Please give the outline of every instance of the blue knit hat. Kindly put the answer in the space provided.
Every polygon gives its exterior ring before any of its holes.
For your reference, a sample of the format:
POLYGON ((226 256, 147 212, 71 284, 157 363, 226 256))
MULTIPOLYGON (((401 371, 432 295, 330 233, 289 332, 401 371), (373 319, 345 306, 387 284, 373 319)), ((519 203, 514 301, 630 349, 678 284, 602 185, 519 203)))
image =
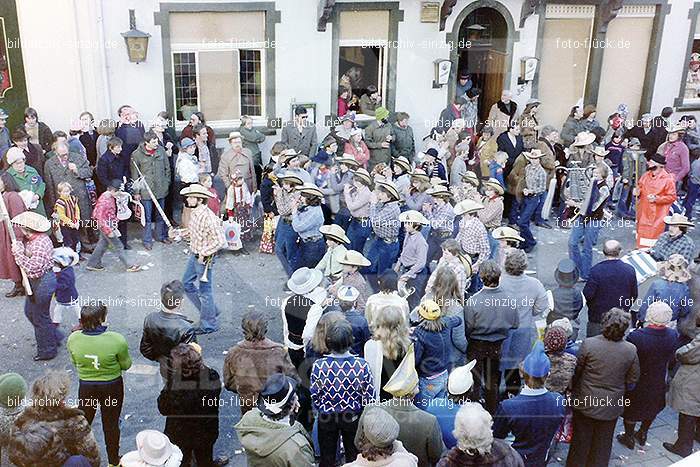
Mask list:
POLYGON ((545 377, 549 373, 551 364, 549 358, 546 356, 543 343, 541 341, 537 341, 532 351, 527 356, 523 362, 523 368, 524 372, 533 377, 538 377, 536 378, 545 377))

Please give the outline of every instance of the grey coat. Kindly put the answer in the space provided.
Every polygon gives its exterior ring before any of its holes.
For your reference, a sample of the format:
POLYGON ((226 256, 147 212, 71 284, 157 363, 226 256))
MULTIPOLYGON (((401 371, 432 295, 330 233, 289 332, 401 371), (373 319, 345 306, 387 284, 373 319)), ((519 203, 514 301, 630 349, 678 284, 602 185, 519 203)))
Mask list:
MULTIPOLYGON (((146 154, 145 149, 143 141, 131 155, 131 175, 133 180, 139 179, 139 173, 135 166, 138 166, 150 188, 157 199, 165 198, 168 195, 170 186, 170 164, 169 159, 163 147, 159 145, 154 155, 150 156, 146 154)), ((133 194, 139 194, 144 200, 152 200, 145 185, 139 186, 135 182, 133 194)))
POLYGON ((289 121, 283 128, 281 134, 281 142, 287 144, 289 148, 293 148, 298 152, 304 154, 310 158, 316 155, 318 143, 317 138, 316 129, 314 125, 306 125, 300 134, 293 122, 289 121))
POLYGON ((258 130, 254 128, 250 129, 241 126, 238 131, 239 131, 242 137, 242 141, 243 147, 247 149, 251 152, 254 164, 258 166, 262 165, 261 151, 259 147, 259 143, 263 143, 266 137, 258 130))
POLYGON ((379 125, 379 122, 375 120, 369 124, 365 130, 365 142, 370 150, 370 167, 373 167, 380 163, 390 164, 391 158, 391 147, 383 148, 382 143, 386 142, 386 137, 392 134, 392 125, 388 124, 379 125))
POLYGON ((415 142, 412 128, 409 126, 402 128, 395 123, 393 126, 393 134, 394 138, 391 144, 391 152, 392 158, 396 158, 402 156, 406 157, 409 161, 413 160, 415 153, 415 142))
POLYGON ((86 181, 91 179, 92 175, 92 170, 86 157, 80 154, 71 151, 68 155, 68 163, 74 163, 77 167, 77 174, 69 170, 67 166, 62 165, 58 156, 53 157, 46 162, 44 168, 44 173, 46 186, 45 197, 46 207, 48 211, 53 211, 53 207, 58 197, 58 185, 63 182, 69 183, 73 190, 73 195, 77 198, 80 211, 80 217, 82 221, 90 220, 92 212, 92 204, 86 186, 86 181))
POLYGON ((700 417, 700 380, 700 334, 694 340, 676 351, 676 358, 681 365, 671 383, 669 393, 669 405, 675 410, 681 413, 695 417, 700 417))

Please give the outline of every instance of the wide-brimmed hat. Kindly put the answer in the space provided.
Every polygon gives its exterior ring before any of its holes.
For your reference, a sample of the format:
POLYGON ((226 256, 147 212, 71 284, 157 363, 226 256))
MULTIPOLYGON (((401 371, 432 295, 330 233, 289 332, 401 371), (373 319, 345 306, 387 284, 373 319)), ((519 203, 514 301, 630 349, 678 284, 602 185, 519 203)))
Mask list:
POLYGON ((355 113, 353 112, 348 112, 339 118, 340 123, 341 122, 348 121, 355 121, 355 113))
POLYGON ((426 191, 426 193, 434 197, 443 198, 452 198, 453 196, 447 187, 441 184, 436 184, 426 191))
POLYGON ((11 166, 14 163, 20 160, 25 160, 26 157, 22 149, 18 147, 12 147, 7 150, 5 157, 7 161, 7 164, 11 166))
POLYGON ((467 171, 461 175, 462 181, 466 181, 475 186, 479 186, 479 181, 478 177, 475 172, 469 171, 467 171))
POLYGON ((679 132, 687 131, 687 128, 677 123, 674 123, 670 125, 668 129, 668 133, 672 133, 679 132))
POLYGON ((540 150, 538 149, 533 149, 528 152, 523 152, 522 154, 528 159, 539 159, 543 157, 544 157, 544 153, 540 150))
POLYGON ((384 107, 377 107, 375 110, 375 116, 376 120, 382 120, 387 119, 390 113, 389 110, 384 107))
POLYGON ((514 241, 523 242, 524 238, 520 236, 518 231, 510 227, 505 226, 495 228, 492 232, 492 236, 497 240, 510 240, 514 241))
POLYGON ((359 167, 359 164, 355 158, 351 154, 345 153, 340 157, 336 158, 336 163, 340 164, 344 164, 352 168, 356 168, 359 167))
POLYGON ((453 369, 449 374, 447 388, 450 394, 457 396, 467 393, 473 387, 473 377, 472 370, 476 364, 476 360, 473 360, 464 365, 453 369))
POLYGON ((227 140, 230 141, 231 139, 235 139, 238 138, 242 139, 242 136, 240 132, 236 131, 233 131, 229 133, 227 140))
POLYGON ((413 394, 419 382, 419 378, 415 366, 415 360, 414 345, 410 344, 409 348, 404 357, 392 375, 382 389, 396 397, 400 397, 409 396, 413 394))
POLYGON ((431 187, 436 186, 442 185, 443 186, 447 186, 448 182, 445 180, 439 177, 434 176, 430 178, 430 183, 431 187))
POLYGON ((484 208, 482 204, 470 199, 466 199, 454 205, 454 211, 455 215, 460 215, 475 212, 484 208))
POLYGON ((371 265, 371 261, 364 257, 360 252, 353 250, 347 250, 342 258, 337 261, 341 264, 359 267, 366 267, 371 265))
POLYGON ((593 154, 599 156, 603 157, 607 155, 610 151, 605 149, 603 146, 595 146, 592 150, 593 154))
POLYGON ((423 225, 428 225, 430 222, 424 215, 418 211, 414 210, 409 210, 404 212, 400 213, 399 217, 399 221, 409 223, 415 223, 423 225))
POLYGON ((297 385, 296 380, 281 373, 274 373, 268 377, 264 385, 259 394, 257 405, 258 409, 265 415, 269 416, 281 413, 288 404, 290 399, 294 395, 297 385))
POLYGON ((670 216, 664 216, 664 222, 668 225, 684 226, 689 227, 694 227, 693 222, 689 221, 687 217, 679 213, 675 213, 670 216))
POLYGON ((579 272, 577 266, 572 260, 566 258, 561 260, 558 264, 554 274, 556 282, 561 286, 570 287, 576 284, 579 279, 579 272))
POLYGON ((207 188, 200 184, 193 184, 183 188, 180 192, 180 194, 187 197, 196 197, 205 199, 214 198, 214 194, 210 192, 207 188))
POLYGON ((63 267, 75 266, 79 261, 79 254, 72 249, 68 247, 59 247, 54 249, 52 257, 53 261, 63 267))
POLYGON ((308 183, 304 183, 300 186, 295 187, 295 190, 303 194, 317 197, 321 198, 324 196, 322 191, 314 184, 306 182, 308 183))
POLYGON ((491 178, 484 182, 484 186, 492 189, 497 193, 500 195, 503 195, 505 191, 504 188, 498 180, 494 178, 491 178))
POLYGON ((430 321, 434 321, 440 318, 442 311, 439 305, 435 301, 431 300, 424 300, 418 307, 418 314, 424 319, 430 321))
POLYGON ((342 285, 337 292, 337 296, 339 300, 347 302, 355 302, 358 298, 360 294, 359 290, 355 287, 346 285, 342 285))
POLYGON ((287 282, 287 285, 290 290, 296 294, 300 295, 304 295, 312 291, 321 284, 323 277, 323 273, 319 270, 302 267, 295 271, 287 282))
POLYGON ((375 182, 375 187, 380 187, 384 189, 397 201, 401 199, 399 192, 395 185, 391 182, 387 180, 381 180, 377 179, 375 182))
POLYGON ((136 435, 136 440, 139 456, 146 463, 153 466, 163 466, 173 454, 173 445, 165 434, 155 430, 143 430, 136 435))
POLYGON ((280 180, 280 182, 287 182, 291 184, 299 185, 303 185, 304 183, 302 179, 299 176, 292 172, 284 172, 278 175, 278 180, 280 180))
POLYGON ((360 179, 366 182, 367 185, 371 184, 372 180, 372 179, 369 173, 366 169, 362 168, 355 169, 357 170, 352 171, 353 177, 359 178, 360 179))
POLYGON ((539 99, 535 98, 531 98, 526 102, 526 106, 531 106, 540 105, 541 103, 541 101, 539 99))
POLYGON ((45 217, 32 211, 26 211, 12 218, 11 222, 16 225, 21 226, 36 232, 48 232, 51 228, 51 222, 45 217))
POLYGON ((571 144, 574 146, 585 146, 590 144, 595 141, 596 137, 593 133, 587 131, 583 131, 578 133, 575 138, 574 142, 571 144))
POLYGON ((424 170, 416 168, 416 169, 412 170, 414 171, 410 173, 411 179, 417 179, 422 181, 429 182, 430 181, 430 177, 424 170))
POLYGON ((692 277, 688 269, 688 261, 681 254, 673 254, 665 261, 660 263, 658 269, 658 274, 665 279, 671 282, 679 282, 684 283, 689 281, 692 277))
POLYGON ((296 150, 292 148, 288 148, 280 153, 278 157, 283 162, 288 162, 292 159, 297 157, 301 155, 301 154, 296 151, 296 150))
POLYGON ((633 137, 629 139, 628 143, 628 147, 637 146, 641 147, 641 143, 639 139, 635 137, 633 137))
POLYGON ((405 157, 401 156, 393 160, 394 164, 399 166, 402 167, 405 172, 410 172, 411 170, 411 164, 409 160, 405 157))
POLYGON ((320 233, 327 237, 340 243, 347 244, 351 243, 345 232, 343 228, 336 224, 331 224, 329 225, 324 225, 319 228, 320 233))

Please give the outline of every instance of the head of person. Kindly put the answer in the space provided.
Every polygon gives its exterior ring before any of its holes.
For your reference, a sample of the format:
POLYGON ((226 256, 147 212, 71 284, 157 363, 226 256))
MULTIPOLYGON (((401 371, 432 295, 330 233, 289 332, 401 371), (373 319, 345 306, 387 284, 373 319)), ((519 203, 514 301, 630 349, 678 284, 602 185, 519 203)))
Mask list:
POLYGON ((122 105, 118 110, 118 116, 122 124, 131 124, 136 122, 137 116, 135 109, 129 105, 122 105))
POLYGON ((545 125, 540 131, 540 136, 548 141, 552 144, 559 142, 559 134, 558 130, 554 127, 550 125, 545 125))
POLYGON ((307 109, 303 106, 297 106, 294 112, 295 116, 294 118, 296 123, 299 124, 303 124, 307 122, 308 118, 308 114, 307 109))
POLYGON ((205 125, 204 115, 200 112, 195 112, 190 115, 189 124, 189 125, 193 127, 199 124, 205 125))
POLYGON ((594 170, 593 177, 598 180, 606 180, 609 174, 610 168, 604 161, 597 162, 594 170))
POLYGON ((153 131, 149 131, 144 134, 143 138, 145 150, 154 151, 158 148, 159 144, 159 138, 153 131))
POLYGON ((329 154, 335 154, 338 150, 338 144, 334 137, 329 137, 324 140, 322 144, 323 144, 324 151, 329 154))
POLYGON ((96 130, 99 135, 108 136, 113 136, 115 132, 118 123, 111 119, 101 119, 98 124, 96 130))
POLYGON ((603 328, 602 335, 608 340, 617 342, 623 339, 630 323, 630 314, 622 309, 618 308, 613 308, 604 314, 601 323, 603 328))
POLYGON ((68 136, 65 132, 61 130, 58 130, 53 132, 52 137, 52 141, 53 143, 60 142, 67 142, 68 140, 68 136))
POLYGON ((108 150, 114 154, 118 156, 121 152, 123 147, 123 142, 120 138, 116 137, 111 137, 108 141, 107 146, 108 150))
POLYGON ((236 152, 240 152, 241 151, 243 147, 241 134, 239 132, 235 131, 230 133, 228 138, 229 144, 230 144, 232 149, 236 152))
POLYGON ((509 90, 503 90, 501 94, 501 98, 500 99, 504 104, 508 104, 511 102, 512 96, 512 92, 509 90))
POLYGON ((474 87, 473 87, 468 90, 466 94, 467 98, 468 99, 472 101, 477 101, 481 93, 481 89, 474 87))
POLYGON ((195 141, 200 145, 207 143, 208 139, 208 134, 206 126, 200 123, 195 125, 194 124, 192 131, 195 141))
POLYGON ((521 130, 520 125, 516 122, 518 121, 513 121, 509 123, 508 128, 508 132, 513 136, 517 136, 521 134, 521 130))
POLYGON ((172 367, 175 373, 185 378, 198 377, 203 366, 203 361, 200 348, 197 344, 194 345, 190 344, 180 343, 171 350, 170 354, 172 367))
POLYGON ((357 439, 356 446, 363 458, 370 462, 379 462, 390 457, 394 453, 395 447, 394 443, 398 437, 400 428, 398 422, 387 412, 383 409, 377 406, 373 406, 368 408, 363 415, 363 421, 362 430, 357 433, 357 439))
POLYGON ((678 141, 681 137, 682 133, 681 131, 671 131, 673 132, 669 132, 667 136, 667 140, 670 142, 674 142, 678 141))
POLYGON ((693 115, 683 115, 680 120, 680 123, 686 127, 688 129, 695 129, 697 126, 697 121, 695 116, 693 115))
POLYGON ((377 313, 372 324, 372 334, 373 338, 381 342, 384 356, 392 360, 396 360, 404 355, 410 346, 410 332, 406 317, 403 310, 399 306, 391 304, 382 308, 380 313, 377 313))
POLYGON ((41 376, 34 381, 31 388, 31 396, 32 404, 36 407, 40 407, 44 410, 49 411, 59 409, 65 406, 67 397, 69 393, 71 385, 71 378, 67 371, 48 371, 45 375, 41 376))
POLYGON ((674 111, 675 110, 671 107, 664 107, 661 112, 661 116, 665 119, 666 119, 670 118, 674 111))
POLYGON ((398 274, 391 269, 386 269, 378 278, 378 287, 380 292, 385 293, 391 293, 397 291, 398 287, 398 274))
POLYGON ((268 328, 268 321, 260 312, 254 311, 249 311, 242 316, 241 326, 243 331, 244 339, 247 341, 255 342, 265 340, 268 328))
POLYGON ((81 126, 81 130, 85 132, 91 131, 94 127, 94 117, 89 111, 85 111, 80 114, 79 118, 81 126))
POLYGON ((245 116, 241 116, 241 127, 245 128, 249 130, 253 128, 253 120, 250 116, 244 115, 245 116))
POLYGON ((18 147, 24 150, 28 148, 29 140, 28 134, 21 128, 17 128, 12 132, 11 137, 13 143, 18 147))
POLYGON ((206 173, 203 173, 199 175, 199 183, 206 188, 211 188, 213 183, 212 177, 211 175, 206 173))
POLYGON ((106 188, 106 192, 104 193, 108 193, 113 196, 118 192, 121 190, 122 184, 122 180, 117 179, 113 179, 106 188))
POLYGON ((582 116, 582 110, 580 106, 576 105, 571 108, 569 115, 569 118, 580 119, 582 116))
POLYGON ((257 407, 265 417, 274 420, 282 420, 288 417, 292 418, 298 405, 298 397, 296 392, 297 382, 293 379, 281 373, 274 373, 268 377, 258 397, 257 407))
POLYGON ((58 140, 52 144, 52 148, 56 155, 63 160, 67 159, 70 151, 68 143, 66 141, 62 141, 58 140))
POLYGON ((620 133, 614 133, 612 136, 612 142, 617 145, 621 144, 621 143, 623 139, 623 135, 620 133))
POLYGON ((24 112, 24 118, 25 124, 28 124, 29 126, 33 126, 37 124, 38 122, 38 116, 37 112, 34 108, 30 107, 27 107, 24 112))
POLYGON ((463 296, 463 292, 460 288, 459 282, 456 274, 449 266, 440 266, 435 273, 435 278, 431 290, 434 301, 444 310, 446 310, 456 305, 461 305, 463 296))
POLYGON ((0 409, 5 408, 12 409, 23 405, 23 400, 27 393, 27 384, 23 377, 16 373, 6 373, 1 375, 0 376, 0 409))
POLYGON ((353 341, 352 327, 346 319, 337 320, 327 326, 326 330, 325 343, 326 347, 331 353, 338 354, 344 354, 351 348, 353 341))
POLYGON ((667 327, 670 323, 673 316, 673 312, 670 306, 666 303, 662 301, 657 301, 650 304, 647 310, 644 324, 646 328, 647 326, 658 327, 667 327))
POLYGON ((470 78, 470 75, 467 73, 460 73, 459 80, 459 84, 462 86, 466 85, 470 78))
POLYGON ((493 288, 498 286, 500 282, 501 270, 497 262, 491 260, 487 260, 482 263, 479 269, 479 276, 485 287, 493 288))
POLYGON ((481 130, 481 140, 487 141, 491 139, 493 137, 494 133, 494 129, 493 127, 489 125, 485 125, 481 130))
POLYGON ((457 448, 463 452, 474 455, 477 454, 482 456, 490 453, 493 442, 493 435, 491 427, 493 422, 491 415, 478 403, 470 402, 466 402, 459 410, 455 418, 453 434, 457 442, 457 448))
POLYGON ((528 265, 527 254, 523 250, 519 249, 511 249, 507 251, 505 260, 504 264, 505 272, 512 276, 518 276, 522 275, 525 271, 528 265))
POLYGON ((541 389, 545 387, 545 382, 550 372, 551 364, 550 360, 545 353, 545 348, 542 342, 538 341, 533 348, 520 365, 519 370, 525 384, 532 389, 541 389))
POLYGON ((182 304, 185 291, 183 284, 179 279, 164 283, 161 287, 160 296, 161 303, 164 311, 169 312, 175 312, 182 304))
POLYGON ((543 341, 545 350, 548 353, 556 354, 564 351, 568 341, 568 335, 566 330, 559 326, 551 326, 546 330, 543 341))
POLYGON ((583 117, 585 119, 593 120, 595 118, 596 114, 596 108, 593 104, 589 104, 585 106, 584 105, 583 114, 582 113, 583 117))
POLYGON ((349 113, 351 114, 346 114, 341 120, 342 127, 347 131, 348 131, 354 128, 355 124, 354 118, 354 114, 349 113))
POLYGON ((342 312, 333 311, 332 312, 324 313, 320 319, 316 327, 311 341, 311 345, 315 352, 322 355, 330 353, 330 350, 327 345, 326 341, 329 329, 335 322, 346 319, 342 312))
POLYGON ((380 97, 377 86, 373 85, 369 85, 367 88, 367 95, 374 100, 377 101, 380 97))
POLYGON ((453 104, 455 108, 459 110, 463 110, 467 102, 465 98, 461 96, 456 96, 453 101, 453 104))
POLYGON ((649 128, 651 127, 653 122, 653 118, 651 114, 650 113, 646 113, 641 115, 640 120, 643 128, 649 128))
POLYGON ((378 202, 385 203, 390 201, 394 199, 393 198, 389 191, 384 188, 380 186, 378 187, 377 187, 375 191, 378 202))
POLYGON ((72 186, 67 182, 60 182, 57 186, 57 191, 60 196, 64 196, 66 197, 71 195, 72 191, 72 186))
POLYGON ((616 259, 620 257, 622 250, 622 246, 620 242, 616 240, 607 240, 603 246, 603 252, 604 256, 608 259, 616 259))
POLYGON ((103 326, 106 320, 107 312, 107 307, 103 302, 99 302, 93 305, 86 305, 81 308, 80 315, 80 323, 83 330, 89 331, 93 331, 103 326))
POLYGON ((403 128, 407 128, 410 117, 408 113, 404 112, 397 112, 396 115, 396 122, 399 127, 403 128))

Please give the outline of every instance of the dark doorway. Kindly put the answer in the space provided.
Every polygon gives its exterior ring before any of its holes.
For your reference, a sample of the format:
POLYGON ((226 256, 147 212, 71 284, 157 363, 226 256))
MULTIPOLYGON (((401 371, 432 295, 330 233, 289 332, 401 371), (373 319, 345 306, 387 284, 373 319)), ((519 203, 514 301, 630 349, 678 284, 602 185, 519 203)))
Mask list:
POLYGON ((468 15, 462 23, 459 30, 458 70, 458 74, 467 73, 471 75, 473 86, 482 90, 479 100, 479 115, 480 121, 486 119, 490 106, 498 100, 503 89, 506 68, 508 31, 506 20, 498 11, 492 8, 485 7, 476 9, 468 15))

